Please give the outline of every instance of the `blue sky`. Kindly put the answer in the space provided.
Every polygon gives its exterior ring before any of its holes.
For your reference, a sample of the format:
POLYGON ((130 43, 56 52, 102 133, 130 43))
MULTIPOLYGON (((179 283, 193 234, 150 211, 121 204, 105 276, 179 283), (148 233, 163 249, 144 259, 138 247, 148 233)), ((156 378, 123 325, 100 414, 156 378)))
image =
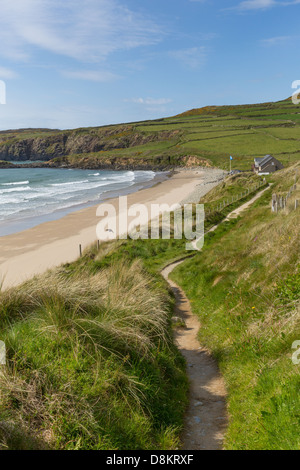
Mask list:
POLYGON ((291 83, 300 78, 298 53, 300 42, 299 24, 300 0, 66 0, 62 2, 58 0, 0 0, 0 79, 6 82, 7 105, 0 105, 0 129, 30 127, 71 128, 150 119, 173 115, 194 107, 213 105, 251 103, 282 99, 292 94, 291 83))

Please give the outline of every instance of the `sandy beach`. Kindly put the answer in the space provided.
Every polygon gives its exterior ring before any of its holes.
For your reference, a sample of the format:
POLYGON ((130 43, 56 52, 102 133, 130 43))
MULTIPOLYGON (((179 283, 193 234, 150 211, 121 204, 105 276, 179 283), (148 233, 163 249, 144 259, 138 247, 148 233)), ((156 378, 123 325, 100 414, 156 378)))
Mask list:
MULTIPOLYGON (((98 205, 71 213, 58 220, 47 222, 22 232, 11 235, 0 237, 0 277, 3 289, 17 285, 34 276, 61 264, 74 261, 79 255, 79 244, 83 250, 97 240, 96 229, 99 219, 96 215, 98 205)), ((128 205, 143 204, 150 210, 151 204, 167 204, 171 205, 177 203, 198 202, 200 198, 216 185, 222 174, 221 170, 196 169, 178 170, 171 178, 151 187, 128 195, 128 205)), ((113 204, 118 212, 118 198, 105 201, 113 204)))

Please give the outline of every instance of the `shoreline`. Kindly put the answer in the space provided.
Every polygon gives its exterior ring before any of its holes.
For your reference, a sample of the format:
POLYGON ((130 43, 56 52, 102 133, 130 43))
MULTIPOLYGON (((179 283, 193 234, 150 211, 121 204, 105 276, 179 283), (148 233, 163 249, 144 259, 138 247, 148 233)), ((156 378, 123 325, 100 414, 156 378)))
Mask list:
MULTIPOLYGON (((73 212, 57 220, 43 223, 27 230, 10 235, 0 237, 0 284, 2 280, 2 290, 18 285, 27 280, 50 269, 76 260, 79 255, 79 244, 85 249, 97 240, 96 229, 99 219, 96 215, 96 211, 101 203, 110 203, 115 207, 118 215, 118 198, 112 198, 101 202, 96 205, 73 212)), ((208 180, 213 181, 217 175, 221 174, 220 170, 200 168, 196 169, 179 169, 162 182, 155 184, 151 187, 137 191, 128 195, 128 206, 135 204, 143 204, 149 209, 152 204, 172 204, 184 202, 192 195, 197 200, 189 202, 198 202, 203 191, 207 192, 211 189, 208 180)))
MULTIPOLYGON (((7 223, 0 221, 0 232, 4 233, 2 236, 0 233, 0 240, 4 237, 27 231, 28 230, 48 222, 60 220, 72 213, 95 206, 117 197, 132 194, 154 186, 162 182, 171 177, 171 172, 164 171, 166 172, 156 172, 152 180, 141 182, 137 182, 126 188, 117 191, 111 190, 105 191, 100 197, 98 201, 92 201, 79 203, 67 209, 56 209, 52 212, 46 214, 29 216, 21 219, 20 221, 16 220, 8 220, 7 223)), ((0 256, 0 263, 1 261, 1 254, 0 256)))

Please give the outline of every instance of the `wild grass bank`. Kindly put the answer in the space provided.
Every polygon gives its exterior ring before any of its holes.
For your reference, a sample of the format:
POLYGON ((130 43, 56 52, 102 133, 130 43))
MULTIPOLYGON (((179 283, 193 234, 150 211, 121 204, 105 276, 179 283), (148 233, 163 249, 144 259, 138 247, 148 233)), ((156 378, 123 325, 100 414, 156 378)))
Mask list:
MULTIPOLYGON (((170 320, 173 305, 164 282, 158 273, 161 268, 173 260, 186 256, 185 240, 128 240, 101 245, 100 249, 91 248, 78 261, 34 279, 18 288, 0 293, 0 337, 7 345, 7 365, 0 368, 0 448, 5 449, 176 449, 186 403, 187 384, 183 360, 173 345, 170 320)), ((292 363, 292 342, 300 339, 299 304, 299 210, 295 211, 292 204, 278 214, 270 212, 271 191, 267 191, 241 219, 222 224, 216 233, 208 236, 202 253, 187 261, 174 273, 174 278, 184 289, 191 301, 194 312, 201 317, 201 341, 207 345, 218 360, 228 386, 230 423, 226 439, 227 449, 292 449, 300 447, 299 393, 299 367, 292 363)), ((295 169, 291 168, 273 176, 274 190, 283 194, 293 183, 295 169)), ((239 179, 229 182, 225 189, 229 193, 239 189, 239 179)), ((211 200, 215 202, 225 195, 216 191, 211 200)))
MULTIPOLYGON (((209 348, 217 359, 227 384, 230 421, 225 443, 226 449, 300 449, 300 394, 300 366, 292 363, 293 342, 300 339, 300 244, 299 236, 300 210, 294 210, 293 200, 286 209, 277 214, 271 213, 271 195, 273 190, 284 193, 294 182, 295 168, 280 172, 272 178, 274 185, 272 191, 268 191, 238 220, 221 225, 214 235, 210 234, 202 253, 187 261, 173 272, 172 277, 185 291, 191 301, 193 312, 199 316, 202 326, 200 333, 201 342, 209 348)), ((298 190, 294 192, 293 198, 300 198, 298 181, 298 190)))
POLYGON ((7 366, 0 366, 0 448, 5 449, 175 449, 179 446, 178 437, 186 404, 187 384, 184 369, 184 361, 173 344, 170 323, 172 303, 164 285, 148 274, 138 260, 128 263, 116 259, 104 267, 88 265, 72 270, 65 267, 34 279, 19 287, 0 293, 0 336, 7 348, 7 366))

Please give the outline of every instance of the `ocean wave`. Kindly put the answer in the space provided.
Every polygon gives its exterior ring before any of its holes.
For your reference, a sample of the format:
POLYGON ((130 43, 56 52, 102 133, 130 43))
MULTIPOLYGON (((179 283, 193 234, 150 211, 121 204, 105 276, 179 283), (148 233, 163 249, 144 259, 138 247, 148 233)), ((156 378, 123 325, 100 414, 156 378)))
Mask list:
POLYGON ((1 183, 0 182, 1 186, 8 186, 21 185, 25 185, 29 184, 29 181, 22 181, 20 182, 13 182, 5 183, 1 183))
POLYGON ((71 185, 78 184, 88 183, 90 181, 88 180, 84 180, 80 181, 76 181, 60 183, 56 183, 50 184, 50 186, 57 187, 63 186, 67 186, 71 185))
POLYGON ((5 194, 16 192, 18 192, 31 191, 32 189, 31 187, 27 186, 26 187, 22 187, 7 189, 0 190, 0 195, 5 194))
POLYGON ((80 206, 96 204, 102 199, 104 194, 110 193, 116 195, 137 183, 141 186, 143 182, 151 180, 156 173, 147 171, 124 171, 120 172, 106 171, 87 172, 87 170, 71 170, 71 173, 53 170, 53 172, 37 170, 30 171, 21 169, 18 175, 22 181, 14 181, 15 173, 11 174, 5 181, 1 173, 0 178, 0 220, 22 220, 26 218, 33 218, 52 214, 58 211, 70 212, 80 206))

